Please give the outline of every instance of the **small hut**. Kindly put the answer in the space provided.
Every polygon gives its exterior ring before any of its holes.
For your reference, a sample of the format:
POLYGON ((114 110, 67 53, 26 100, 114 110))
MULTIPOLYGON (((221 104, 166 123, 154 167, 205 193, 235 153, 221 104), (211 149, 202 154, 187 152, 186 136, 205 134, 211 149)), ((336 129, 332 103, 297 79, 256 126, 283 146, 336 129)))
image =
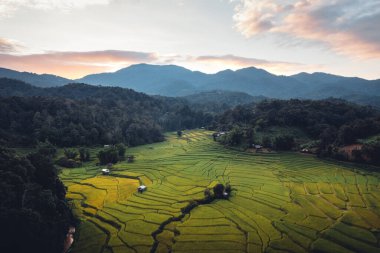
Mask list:
POLYGON ((139 193, 144 193, 142 192, 146 191, 147 187, 144 185, 140 185, 137 189, 139 193))
POLYGON ((101 170, 103 175, 109 175, 110 174, 110 170, 108 169, 103 169, 101 170))

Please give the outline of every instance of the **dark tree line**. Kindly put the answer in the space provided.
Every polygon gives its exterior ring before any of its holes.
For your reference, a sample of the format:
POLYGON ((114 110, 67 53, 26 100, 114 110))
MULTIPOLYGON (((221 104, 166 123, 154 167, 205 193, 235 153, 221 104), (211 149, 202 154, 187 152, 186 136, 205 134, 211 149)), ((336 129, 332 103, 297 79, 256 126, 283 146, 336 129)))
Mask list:
POLYGON ((31 154, 26 157, 19 157, 9 150, 0 147, 0 222, 1 230, 0 243, 2 252, 9 252, 22 253, 27 252, 56 253, 62 253, 64 242, 69 226, 75 226, 76 222, 69 208, 65 199, 66 192, 63 183, 57 178, 57 171, 52 162, 50 156, 46 155, 46 150, 31 154))
POLYGON ((130 146, 163 141, 163 131, 170 131, 182 129, 189 129, 208 125, 214 120, 212 116, 189 107, 185 101, 180 99, 160 97, 153 97, 127 89, 112 87, 100 87, 81 84, 71 84, 63 87, 53 88, 37 88, 11 79, 0 79, 0 88, 4 86, 3 82, 10 84, 0 91, 3 96, 0 100, 0 141, 9 146, 34 146, 38 141, 42 142, 46 140, 57 146, 73 146, 103 144, 112 144, 123 142, 130 146), (9 87, 12 83, 18 97, 9 97, 9 87))
MULTIPOLYGON (((380 133, 380 112, 368 106, 361 106, 350 103, 343 100, 334 99, 320 100, 301 100, 294 99, 290 100, 267 100, 255 105, 238 106, 233 109, 227 111, 218 118, 217 129, 229 132, 220 140, 225 144, 233 146, 244 145, 249 146, 253 141, 255 132, 262 131, 274 126, 289 127, 295 127, 300 129, 316 142, 319 154, 323 156, 335 156, 339 147, 356 143, 360 139, 366 138, 380 133)), ((263 145, 268 146, 281 150, 288 150, 295 146, 294 136, 286 134, 272 139, 265 138, 261 141, 263 145)), ((360 157, 365 160, 371 163, 377 163, 376 153, 380 141, 373 141, 364 145, 360 157)))

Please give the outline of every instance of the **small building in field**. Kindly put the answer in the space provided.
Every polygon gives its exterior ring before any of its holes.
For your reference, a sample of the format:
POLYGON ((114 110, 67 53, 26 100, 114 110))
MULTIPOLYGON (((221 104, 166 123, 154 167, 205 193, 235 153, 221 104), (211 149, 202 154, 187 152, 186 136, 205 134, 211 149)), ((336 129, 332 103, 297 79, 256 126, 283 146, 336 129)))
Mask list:
POLYGON ((144 185, 140 185, 137 189, 139 193, 141 193, 145 191, 146 191, 147 187, 144 185))
POLYGON ((110 174, 110 170, 108 169, 103 169, 101 170, 103 175, 109 175, 110 174))

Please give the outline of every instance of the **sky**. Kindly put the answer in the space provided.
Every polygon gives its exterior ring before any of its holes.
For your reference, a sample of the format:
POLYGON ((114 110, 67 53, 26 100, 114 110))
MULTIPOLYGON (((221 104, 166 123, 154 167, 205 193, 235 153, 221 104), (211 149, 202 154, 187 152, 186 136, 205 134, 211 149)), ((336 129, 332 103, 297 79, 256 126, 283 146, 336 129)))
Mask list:
POLYGON ((324 72, 347 76, 356 76, 368 79, 380 79, 380 0, 126 0, 0 0, 0 67, 37 73, 48 73, 74 79, 93 73, 110 72, 138 63, 161 64, 173 64, 208 73, 214 73, 227 69, 233 70, 253 66, 280 75, 289 75, 301 72, 324 72))

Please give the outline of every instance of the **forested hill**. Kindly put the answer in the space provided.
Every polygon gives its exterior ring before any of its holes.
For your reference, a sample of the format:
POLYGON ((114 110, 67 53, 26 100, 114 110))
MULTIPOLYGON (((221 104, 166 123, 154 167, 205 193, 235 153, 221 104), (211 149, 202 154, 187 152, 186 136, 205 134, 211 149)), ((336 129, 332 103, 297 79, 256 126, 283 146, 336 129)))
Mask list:
POLYGON ((23 253, 28 252, 51 253, 59 253, 63 252, 64 246, 64 242, 70 226, 75 226, 77 223, 65 199, 66 192, 65 187, 58 177, 58 170, 53 164, 50 155, 57 150, 38 149, 37 152, 30 154, 26 157, 19 157, 14 153, 7 149, 0 147, 0 214, 1 234, 0 241, 1 252, 12 252, 23 253))
POLYGON ((207 114, 191 109, 185 102, 179 99, 169 99, 157 97, 153 97, 127 89, 111 87, 100 87, 81 84, 72 84, 61 87, 43 89, 34 87, 25 83, 9 79, 0 79, 0 119, 0 141, 9 146, 33 146, 39 141, 48 140, 56 145, 63 146, 104 144, 123 142, 132 146, 142 144, 163 141, 163 131, 200 127, 210 124, 212 117, 207 114))
POLYGON ((0 77, 3 78, 8 78, 20 80, 40 87, 48 87, 61 86, 70 83, 74 82, 75 81, 69 79, 54 75, 48 74, 38 74, 27 72, 21 72, 9 69, 4 68, 0 68, 0 77))
POLYGON ((223 138, 223 142, 228 145, 244 145, 248 146, 253 143, 258 143, 272 148, 283 149, 291 149, 303 147, 314 148, 318 154, 338 157, 342 155, 339 151, 341 147, 359 143, 364 144, 363 151, 368 153, 362 154, 356 153, 358 160, 364 159, 373 163, 380 164, 380 159, 378 155, 380 151, 380 138, 375 136, 380 136, 380 112, 368 106, 361 106, 347 102, 343 100, 331 99, 315 101, 311 100, 297 100, 278 100, 264 101, 255 105, 239 106, 222 114, 218 120, 218 129, 230 132, 223 138))
POLYGON ((322 99, 331 97, 340 98, 344 98, 351 101, 351 97, 355 96, 354 102, 362 103, 380 107, 380 102, 376 102, 376 97, 380 92, 380 80, 366 80, 361 78, 340 76, 324 73, 301 73, 290 76, 276 75, 262 69, 251 67, 235 70, 224 70, 214 74, 207 74, 197 71, 192 71, 185 68, 173 65, 164 65, 136 64, 112 73, 101 73, 87 76, 75 81, 98 85, 110 85, 130 88, 150 94, 154 94, 168 96, 181 96, 194 94, 203 91, 221 90, 239 92, 244 92, 253 96, 263 96, 271 98, 284 99, 296 98, 309 99, 322 99))
POLYGON ((9 97, 13 96, 28 97, 36 96, 51 97, 58 97, 74 99, 84 99, 88 98, 105 99, 124 100, 128 101, 137 100, 155 100, 143 93, 137 92, 130 89, 118 87, 106 87, 89 85, 81 83, 72 83, 62 86, 45 88, 37 87, 19 80, 4 78, 0 78, 0 97, 9 97))
MULTIPOLYGON (((80 83, 72 83, 59 87, 43 88, 34 86, 18 80, 5 78, 0 78, 0 97, 9 97, 13 96, 28 97, 36 96, 51 97, 59 97, 82 100, 88 98, 121 100, 131 100, 135 99, 142 100, 144 99, 151 100, 152 96, 147 95, 143 93, 137 92, 131 89, 118 87, 110 87, 89 85, 80 83)), ((183 97, 179 97, 175 98, 171 97, 153 96, 153 98, 167 104, 186 104, 197 110, 202 110, 203 112, 216 113, 220 113, 239 105, 254 102, 258 102, 263 100, 266 98, 261 96, 255 97, 242 92, 238 92, 214 90, 215 91, 206 91, 183 97)))
POLYGON ((214 90, 212 91, 205 91, 182 97, 186 100, 192 105, 205 111, 217 113, 222 113, 227 110, 239 105, 259 102, 265 100, 266 98, 262 96, 252 96, 248 94, 243 92, 239 92, 220 90, 214 90))

